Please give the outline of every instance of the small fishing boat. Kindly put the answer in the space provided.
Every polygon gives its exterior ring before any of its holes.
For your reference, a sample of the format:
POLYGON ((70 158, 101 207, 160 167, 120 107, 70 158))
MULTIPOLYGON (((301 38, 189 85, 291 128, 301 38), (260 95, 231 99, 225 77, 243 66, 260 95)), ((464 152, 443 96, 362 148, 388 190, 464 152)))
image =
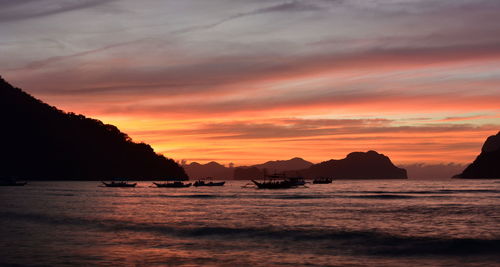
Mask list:
POLYGON ((206 182, 202 180, 199 180, 197 181, 192 185, 196 187, 203 186, 223 186, 225 183, 225 181, 219 182, 215 182, 209 181, 211 182, 206 182))
POLYGON ((324 178, 317 178, 313 180, 313 184, 328 184, 332 183, 333 179, 331 178, 326 178, 322 177, 324 178))
POLYGON ((111 181, 110 183, 102 182, 106 187, 134 187, 138 184, 136 183, 128 183, 124 181, 111 181))
POLYGON ((153 182, 153 184, 160 188, 184 188, 189 187, 193 184, 191 183, 183 184, 185 183, 178 181, 174 181, 176 182, 168 183, 157 183, 153 182))
POLYGON ((22 182, 19 182, 14 179, 9 179, 5 180, 0 180, 0 186, 23 186, 27 184, 27 182, 26 181, 22 182))
POLYGON ((290 178, 286 178, 289 182, 296 186, 304 186, 306 184, 306 180, 305 182, 304 178, 300 177, 288 177, 290 178))
POLYGON ((299 186, 304 186, 306 182, 305 181, 302 177, 294 177, 288 178, 283 174, 281 175, 277 174, 273 174, 275 175, 266 176, 263 181, 260 182, 255 180, 250 180, 260 189, 282 189, 295 188, 299 186))
POLYGON ((254 180, 250 180, 260 189, 285 189, 297 187, 297 186, 288 180, 271 180, 259 182, 254 180))

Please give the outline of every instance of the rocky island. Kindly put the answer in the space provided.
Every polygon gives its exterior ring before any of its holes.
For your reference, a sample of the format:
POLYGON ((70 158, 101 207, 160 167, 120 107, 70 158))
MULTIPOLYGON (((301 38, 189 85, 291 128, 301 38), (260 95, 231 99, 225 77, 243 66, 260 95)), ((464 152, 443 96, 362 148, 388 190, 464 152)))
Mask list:
POLYGON ((500 179, 500 132, 496 133, 498 134, 488 137, 482 147, 481 152, 477 157, 462 173, 453 177, 456 178, 479 179, 481 178, 496 179, 500 179))
POLYGON ((407 174, 406 170, 395 166, 388 157, 375 151, 370 151, 366 152, 353 152, 347 155, 345 159, 335 160, 334 159, 315 164, 308 168, 299 172, 302 175, 309 178, 326 177, 331 177, 335 179, 407 179, 407 174))

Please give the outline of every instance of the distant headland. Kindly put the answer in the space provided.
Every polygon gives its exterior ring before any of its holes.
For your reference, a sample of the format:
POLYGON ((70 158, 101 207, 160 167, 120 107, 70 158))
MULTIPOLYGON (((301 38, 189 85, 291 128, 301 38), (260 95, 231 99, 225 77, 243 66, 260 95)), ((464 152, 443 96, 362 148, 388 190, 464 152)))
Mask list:
POLYGON ((500 132, 496 133, 498 134, 488 137, 482 147, 481 152, 473 162, 460 174, 453 177, 455 178, 463 178, 472 179, 477 178, 500 179, 500 132))
MULTIPOLYGON (((101 121, 70 112, 64 112, 37 99, 18 88, 12 86, 0 77, 0 118, 2 125, 0 135, 3 145, 0 154, 0 178, 39 180, 94 180, 113 179, 154 180, 214 177, 222 179, 254 179, 278 172, 291 176, 302 176, 308 178, 330 177, 336 179, 404 179, 409 178, 406 169, 395 166, 389 157, 374 151, 349 153, 344 159, 332 159, 316 164, 297 157, 287 160, 276 160, 250 166, 228 167, 216 162, 201 164, 194 162, 180 166, 173 160, 156 153, 149 144, 133 142, 130 137, 113 125, 105 124, 101 121)), ((453 177, 457 178, 500 178, 500 132, 486 140, 478 157, 461 173, 453 177)), ((416 165, 415 169, 422 168, 416 165)))
POLYGON ((330 160, 313 165, 307 169, 298 172, 304 176, 309 177, 333 177, 336 179, 408 179, 406 169, 396 167, 388 157, 375 151, 369 151, 367 152, 353 152, 347 155, 346 158, 338 160, 330 160))
POLYGON ((91 180, 112 179, 116 178, 140 180, 175 179, 188 179, 182 167, 172 160, 158 154, 147 144, 133 142, 131 138, 114 126, 77 114, 64 112, 35 98, 18 88, 12 86, 0 77, 0 118, 2 126, 0 133, 0 139, 3 143, 0 153, 0 178, 14 178, 34 180, 91 180))
POLYGON ((183 165, 186 171, 191 178, 199 177, 198 175, 203 173, 207 174, 216 172, 225 174, 228 179, 233 178, 239 180, 243 180, 261 178, 274 173, 284 173, 288 176, 302 176, 308 178, 332 177, 335 179, 407 179, 407 174, 405 169, 396 167, 387 156, 378 153, 374 151, 366 152, 354 152, 349 154, 346 158, 338 160, 333 159, 316 164, 314 164, 301 158, 293 158, 289 160, 285 160, 269 161, 265 163, 250 166, 234 167, 227 168, 220 164, 213 162, 206 164, 192 163, 187 165, 183 165), (229 176, 232 172, 233 176, 229 176))

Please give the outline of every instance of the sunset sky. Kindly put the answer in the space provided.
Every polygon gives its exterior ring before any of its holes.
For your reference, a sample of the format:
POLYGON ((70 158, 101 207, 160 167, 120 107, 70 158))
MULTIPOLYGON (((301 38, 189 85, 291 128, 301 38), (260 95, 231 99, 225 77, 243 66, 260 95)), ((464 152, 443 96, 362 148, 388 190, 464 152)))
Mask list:
POLYGON ((92 117, 117 126, 135 140, 151 144, 156 151, 174 159, 201 162, 215 161, 240 165, 298 157, 314 162, 342 158, 349 152, 375 150, 388 156, 396 163, 467 163, 474 159, 486 137, 500 131, 500 1, 494 0, 177 0, 170 1, 100 0, 0 0, 0 75, 14 85, 58 108, 92 117))

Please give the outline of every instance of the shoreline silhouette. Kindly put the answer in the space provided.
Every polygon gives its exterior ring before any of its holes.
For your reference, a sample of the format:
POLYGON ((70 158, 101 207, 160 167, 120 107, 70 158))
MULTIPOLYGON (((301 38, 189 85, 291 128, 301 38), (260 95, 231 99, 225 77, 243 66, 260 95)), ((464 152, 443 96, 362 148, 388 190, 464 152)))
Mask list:
MULTIPOLYGON (((333 177, 337 179, 408 179, 406 169, 396 167, 388 157, 375 151, 361 152, 351 152, 346 158, 339 160, 330 160, 315 164, 300 158, 293 158, 289 160, 277 160, 251 166, 227 167, 216 162, 201 164, 194 162, 181 165, 157 153, 147 144, 133 142, 130 137, 113 125, 105 124, 98 120, 69 112, 62 111, 35 98, 18 88, 13 87, 0 77, 0 96, 1 112, 6 130, 1 132, 1 140, 9 140, 0 159, 6 166, 0 170, 0 177, 7 179, 17 178, 33 180, 91 180, 130 179, 139 181, 148 180, 175 180, 198 179, 211 176, 221 179, 248 180, 261 178, 273 172, 282 172, 291 175, 297 175, 312 179, 324 177, 333 177), (39 156, 35 158, 24 151, 36 151, 39 156)), ((461 174, 453 176, 457 178, 500 178, 499 170, 495 167, 500 157, 500 132, 495 136, 489 137, 483 146, 481 154, 461 174)))
POLYGON ((13 87, 0 77, 0 117, 3 124, 0 139, 5 140, 0 157, 2 164, 0 171, 0 177, 36 180, 109 180, 118 178, 140 180, 187 179, 184 169, 171 159, 155 153, 151 146, 144 143, 136 143, 126 134, 113 125, 105 124, 98 120, 89 118, 82 115, 62 111, 35 98, 18 88, 13 87))

